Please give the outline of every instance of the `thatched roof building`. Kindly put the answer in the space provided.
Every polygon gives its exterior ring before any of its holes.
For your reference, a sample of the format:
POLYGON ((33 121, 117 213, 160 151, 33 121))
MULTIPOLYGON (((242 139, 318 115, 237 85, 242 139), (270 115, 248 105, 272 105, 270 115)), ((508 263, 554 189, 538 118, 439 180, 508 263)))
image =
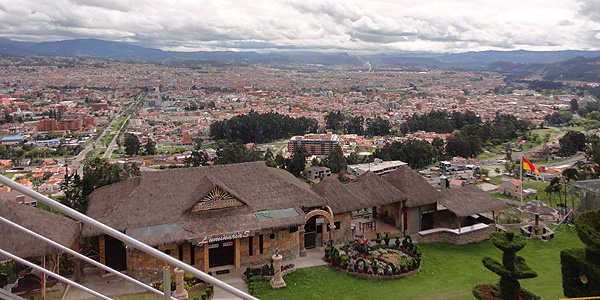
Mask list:
POLYGON ((466 217, 475 214, 499 210, 509 207, 506 203, 484 191, 474 185, 469 185, 459 188, 446 190, 441 193, 441 197, 439 199, 439 203, 455 214, 459 217, 466 217))
MULTIPOLYGON (((263 161, 250 163, 167 170, 159 172, 143 172, 138 178, 103 187, 95 191, 90 195, 87 215, 96 219, 141 241, 154 246, 180 242, 198 237, 230 233, 242 230, 263 230, 301 225, 305 224, 305 215, 302 208, 322 206, 324 201, 309 188, 288 172, 280 169, 266 167, 263 161)), ((93 236, 101 233, 85 226, 84 236, 93 236)))
MULTIPOLYGON (((0 199, 0 215, 5 218, 24 227, 48 238, 66 247, 70 247, 78 240, 80 226, 76 221, 53 213, 4 199, 0 199)), ((54 247, 32 236, 10 226, 3 222, 0 222, 0 248, 15 255, 26 258, 63 253, 60 249, 54 247)))
POLYGON ((335 178, 331 177, 326 178, 312 187, 314 192, 325 199, 325 204, 332 208, 334 213, 342 213, 389 204, 405 201, 408 197, 377 175, 369 171, 357 177, 355 181, 344 185, 335 178))
POLYGON ((397 189, 403 192, 408 198, 406 202, 406 207, 416 207, 436 203, 441 193, 428 183, 422 176, 415 172, 409 167, 406 164, 388 174, 381 176, 384 179, 397 189))

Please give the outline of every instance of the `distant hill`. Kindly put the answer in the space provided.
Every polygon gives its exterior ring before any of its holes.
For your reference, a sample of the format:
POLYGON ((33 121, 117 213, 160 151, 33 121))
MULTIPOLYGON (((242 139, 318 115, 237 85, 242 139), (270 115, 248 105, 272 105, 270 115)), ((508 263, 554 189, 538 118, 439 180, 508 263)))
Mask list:
POLYGON ((443 62, 454 63, 463 63, 476 64, 482 66, 488 66, 495 62, 501 61, 515 63, 549 63, 562 61, 581 56, 582 57, 596 57, 600 56, 600 51, 580 51, 576 50, 556 51, 535 51, 518 50, 514 51, 491 51, 471 52, 450 54, 446 54, 436 58, 443 62))
POLYGON ((488 70, 505 74, 515 78, 519 78, 535 74, 541 76, 546 80, 577 80, 595 82, 600 82, 600 57, 578 57, 558 62, 542 64, 538 63, 532 64, 505 62, 496 62, 491 64, 487 69, 488 70))
POLYGON ((344 53, 331 54, 327 53, 295 51, 278 53, 268 53, 220 51, 176 52, 137 46, 125 43, 91 39, 80 39, 38 43, 18 42, 0 37, 0 54, 17 55, 38 55, 142 61, 193 61, 195 65, 205 61, 209 64, 261 64, 281 67, 297 64, 366 66, 364 68, 391 67, 449 68, 479 69, 496 71, 515 76, 537 73, 547 76, 559 76, 562 69, 572 78, 595 78, 591 61, 569 60, 577 58, 600 57, 600 51, 488 51, 445 54, 420 52, 370 55, 351 55, 344 53), (586 68, 587 75, 575 75, 579 67, 586 68), (558 63, 566 60, 565 64, 552 66, 542 65, 548 63, 558 63), (569 64, 578 65, 570 68, 569 64))
POLYGON ((161 50, 153 49, 136 46, 124 43, 99 40, 95 39, 81 39, 77 40, 70 40, 51 42, 44 42, 33 45, 29 50, 41 55, 75 57, 104 58, 135 60, 162 60, 169 57, 161 50))

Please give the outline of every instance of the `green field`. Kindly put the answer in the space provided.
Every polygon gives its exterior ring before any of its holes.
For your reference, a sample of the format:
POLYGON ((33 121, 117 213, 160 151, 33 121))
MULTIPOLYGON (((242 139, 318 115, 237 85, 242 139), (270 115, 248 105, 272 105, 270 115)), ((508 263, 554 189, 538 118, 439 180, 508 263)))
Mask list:
MULTIPOLYGON (((473 299, 472 289, 476 284, 496 283, 500 278, 484 267, 481 261, 484 256, 490 256, 500 261, 502 253, 488 241, 479 243, 459 246, 439 243, 422 245, 423 255, 423 267, 419 275, 405 279, 386 281, 367 281, 344 275, 331 267, 322 266, 298 270, 294 273, 285 277, 287 288, 276 290, 271 289, 267 281, 257 282, 257 296, 261 299, 426 299, 473 299)), ((560 251, 567 248, 584 248, 572 227, 561 227, 557 232, 555 239, 547 242, 539 240, 528 240, 527 246, 517 254, 524 257, 529 266, 540 275, 535 278, 521 281, 523 287, 545 299, 563 299, 560 258, 560 251)))

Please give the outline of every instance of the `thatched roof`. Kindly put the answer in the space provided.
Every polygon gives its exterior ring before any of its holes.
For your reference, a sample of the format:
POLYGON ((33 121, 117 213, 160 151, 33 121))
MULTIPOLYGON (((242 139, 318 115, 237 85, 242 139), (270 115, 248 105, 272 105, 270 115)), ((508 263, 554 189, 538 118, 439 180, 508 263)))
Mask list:
POLYGON ((540 200, 536 199, 533 200, 528 202, 524 204, 517 209, 520 210, 520 211, 537 215, 556 216, 558 213, 558 211, 540 200))
POLYGON ((357 185, 343 184, 336 178, 328 177, 313 186, 311 190, 324 199, 326 204, 330 207, 334 213, 340 213, 352 211, 375 206, 371 198, 368 197, 357 185))
POLYGON ((441 193, 441 197, 439 199, 439 203, 446 207, 446 208, 460 217, 464 217, 479 213, 500 210, 509 206, 499 199, 482 190, 473 184, 455 189, 449 189, 441 193))
POLYGON ((372 172, 368 171, 358 176, 356 180, 350 183, 352 185, 357 185, 367 193, 369 197, 373 198, 380 203, 379 205, 395 203, 403 201, 407 201, 409 198, 405 193, 401 191, 396 188, 391 184, 379 176, 372 172))
POLYGON ((382 177, 397 189, 404 193, 408 198, 406 205, 408 207, 416 207, 436 203, 440 196, 440 192, 428 183, 422 176, 415 172, 409 167, 407 165, 403 165, 392 172, 382 176, 382 177))
POLYGON ((328 177, 312 187, 313 191, 325 199, 327 205, 331 207, 334 213, 339 213, 346 212, 388 204, 405 201, 408 197, 377 175, 369 171, 357 177, 355 181, 347 184, 343 184, 333 177, 328 177))
MULTIPOLYGON (((157 172, 143 172, 138 178, 100 188, 90 195, 87 215, 116 229, 130 234, 133 230, 155 226, 180 224, 183 230, 166 232, 157 229, 150 235, 136 238, 151 245, 171 243, 203 236, 229 233, 246 230, 280 228, 300 225, 305 223, 303 207, 322 206, 324 201, 304 184, 288 172, 280 169, 266 167, 263 161, 248 163, 168 170, 157 172), (216 186, 233 197, 240 206, 198 211, 191 211, 216 186), (253 213, 266 210, 273 211, 291 208, 297 212, 292 216, 259 221, 253 213)), ((84 236, 93 236, 101 233, 84 226, 84 236)))
MULTIPOLYGON (((26 228, 46 237, 66 247, 71 247, 78 238, 80 225, 71 219, 43 210, 14 202, 10 200, 0 199, 0 215, 5 218, 26 228)), ((17 256, 26 258, 62 253, 60 249, 54 247, 32 236, 10 226, 3 222, 0 222, 0 248, 17 256)))

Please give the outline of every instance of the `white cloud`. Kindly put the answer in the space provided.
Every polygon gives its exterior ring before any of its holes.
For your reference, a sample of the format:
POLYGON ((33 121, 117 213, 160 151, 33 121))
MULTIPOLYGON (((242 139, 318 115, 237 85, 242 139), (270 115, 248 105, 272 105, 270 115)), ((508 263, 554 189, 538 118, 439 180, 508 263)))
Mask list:
POLYGON ((245 1, 223 0, 57 0, 47 3, 37 0, 0 0, 0 36, 18 40, 37 41, 82 38, 95 38, 128 42, 144 46, 176 50, 284 50, 289 49, 363 53, 370 52, 426 51, 449 52, 494 49, 558 50, 565 49, 600 49, 600 43, 597 34, 600 30, 600 3, 596 0, 567 0, 550 2, 539 0, 521 1, 451 0, 375 0, 371 1, 347 0, 261 0, 245 1))

